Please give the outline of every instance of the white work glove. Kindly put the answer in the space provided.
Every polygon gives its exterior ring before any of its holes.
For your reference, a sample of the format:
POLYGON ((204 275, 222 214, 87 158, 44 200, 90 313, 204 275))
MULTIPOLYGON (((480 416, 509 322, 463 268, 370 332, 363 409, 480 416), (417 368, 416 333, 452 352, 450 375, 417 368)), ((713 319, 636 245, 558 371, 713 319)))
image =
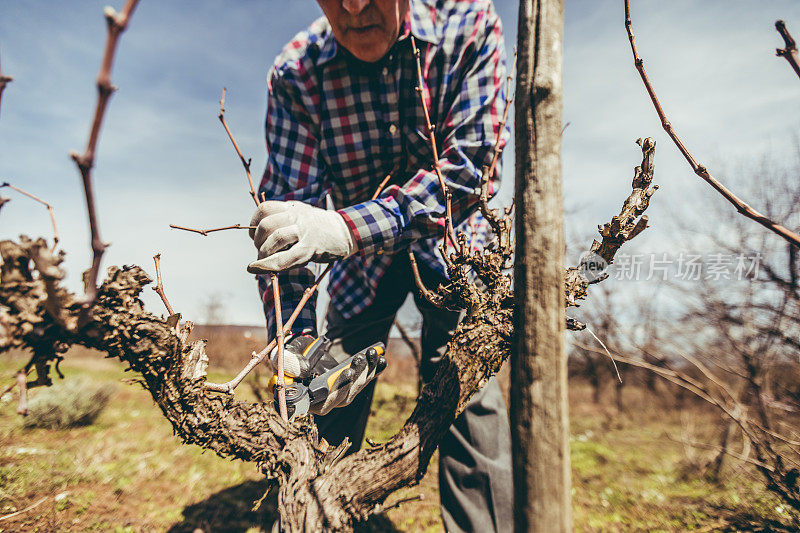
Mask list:
MULTIPOLYGON (((310 355, 309 346, 321 340, 304 334, 293 337, 284 347, 284 370, 286 376, 299 379, 321 376, 329 382, 329 393, 323 400, 313 404, 310 409, 311 413, 323 415, 335 408, 349 405, 355 398, 386 366, 383 346, 372 348, 354 356, 346 367, 333 371, 339 365, 326 351, 325 355, 312 365, 305 355, 310 355)), ((277 368, 277 350, 272 351, 269 360, 274 372, 277 368)), ((271 388, 277 382, 277 376, 273 376, 269 383, 271 388)))
POLYGON ((247 271, 253 274, 262 274, 281 271, 310 262, 331 262, 352 255, 356 250, 355 240, 340 213, 315 207, 300 201, 265 201, 259 205, 249 224, 257 229, 250 229, 250 234, 258 251, 258 260, 248 264, 247 271))
MULTIPOLYGON (((289 377, 306 378, 313 372, 303 354, 307 346, 315 339, 309 333, 304 331, 303 333, 295 335, 291 334, 285 337, 284 352, 284 374, 289 377)), ((277 344, 272 350, 268 359, 273 373, 277 373, 278 365, 278 348, 277 344)))
POLYGON ((344 369, 336 378, 330 392, 324 402, 312 406, 311 412, 318 415, 328 414, 333 409, 349 405, 356 397, 377 375, 385 366, 385 358, 381 364, 378 356, 369 357, 360 353, 353 358, 348 368, 344 369))

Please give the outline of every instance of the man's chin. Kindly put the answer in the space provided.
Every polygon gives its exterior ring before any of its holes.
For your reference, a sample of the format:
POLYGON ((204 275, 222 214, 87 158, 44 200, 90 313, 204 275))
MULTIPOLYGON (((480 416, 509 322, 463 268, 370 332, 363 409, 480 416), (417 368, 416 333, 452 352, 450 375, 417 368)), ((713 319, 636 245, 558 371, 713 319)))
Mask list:
POLYGON ((356 58, 362 62, 367 63, 374 63, 380 60, 383 56, 384 55, 365 55, 353 54, 356 58))
POLYGON ((383 39, 354 39, 353 41, 344 45, 347 50, 356 58, 361 61, 371 63, 378 61, 387 53, 390 48, 383 39))

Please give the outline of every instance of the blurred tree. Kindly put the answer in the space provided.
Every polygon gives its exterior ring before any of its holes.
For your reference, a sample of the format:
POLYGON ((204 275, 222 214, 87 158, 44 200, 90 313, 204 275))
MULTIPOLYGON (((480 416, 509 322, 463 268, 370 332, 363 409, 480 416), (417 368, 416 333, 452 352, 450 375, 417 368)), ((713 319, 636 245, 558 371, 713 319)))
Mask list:
POLYGON ((201 305, 200 315, 202 316, 205 325, 221 325, 225 324, 226 316, 226 312, 223 293, 217 292, 207 294, 201 305))

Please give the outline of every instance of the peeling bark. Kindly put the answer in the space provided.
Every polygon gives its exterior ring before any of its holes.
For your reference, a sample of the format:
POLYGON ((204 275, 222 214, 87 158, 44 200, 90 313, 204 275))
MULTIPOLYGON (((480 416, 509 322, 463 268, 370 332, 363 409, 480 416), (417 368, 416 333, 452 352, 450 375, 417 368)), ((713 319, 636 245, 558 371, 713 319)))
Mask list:
MULTIPOLYGON (((459 235, 459 249, 447 257, 450 282, 437 291, 446 305, 466 308, 466 315, 448 345, 447 354, 431 383, 422 389, 417 406, 401 430, 387 442, 344 457, 348 442, 334 448, 321 440, 310 416, 286 424, 271 404, 239 402, 230 394, 219 394, 205 388, 208 359, 203 341, 187 343, 191 322, 176 332, 174 317, 163 319, 147 312, 138 296, 151 279, 139 266, 109 268, 87 320, 79 323, 83 299, 61 287, 63 253, 53 254, 42 239, 32 240, 22 236, 18 241, 0 241, 0 354, 11 349, 28 349, 34 354, 25 372, 35 368, 38 379, 27 384, 48 385, 51 366, 71 344, 100 350, 141 375, 140 383, 148 391, 181 440, 215 452, 220 456, 255 462, 268 479, 277 481, 283 531, 349 531, 354 523, 380 511, 387 497, 396 490, 420 482, 441 437, 472 395, 498 371, 511 352, 514 300, 509 267, 513 249, 509 213, 496 212, 483 204, 482 208, 499 238, 485 250, 473 251, 459 235), (482 283, 476 285, 469 273, 474 273, 482 283)), ((647 206, 635 178, 633 191, 620 213, 602 232, 601 242, 592 244, 610 257, 631 234, 629 230, 647 206)), ((576 268, 568 270, 564 299, 572 303, 584 297, 589 283, 576 268)), ((652 162, 653 141, 643 142, 644 160, 652 162)))
MULTIPOLYGON (((4 262, 0 290, 0 351, 16 348, 32 349, 37 362, 45 361, 66 343, 97 349, 117 358, 141 375, 141 381, 183 442, 207 448, 222 456, 256 462, 267 477, 280 483, 279 499, 283 528, 288 531, 348 530, 354 521, 378 511, 389 493, 421 479, 441 436, 469 399, 501 365, 509 351, 511 300, 495 311, 477 305, 451 341, 450 356, 430 386, 423 388, 417 407, 401 431, 388 442, 342 459, 348 443, 333 447, 320 440, 310 417, 288 424, 283 422, 270 404, 250 404, 204 390, 207 361, 204 342, 185 343, 190 324, 178 335, 168 322, 145 311, 139 297, 144 286, 152 281, 140 267, 111 267, 99 289, 97 302, 87 323, 71 333, 62 323, 75 323, 81 310, 81 299, 58 286, 63 258, 49 253, 43 239, 33 241, 23 238, 20 243, 2 241, 0 248, 4 262), (59 308, 57 321, 48 310, 59 308)), ((508 279, 502 284, 508 290, 508 279)))

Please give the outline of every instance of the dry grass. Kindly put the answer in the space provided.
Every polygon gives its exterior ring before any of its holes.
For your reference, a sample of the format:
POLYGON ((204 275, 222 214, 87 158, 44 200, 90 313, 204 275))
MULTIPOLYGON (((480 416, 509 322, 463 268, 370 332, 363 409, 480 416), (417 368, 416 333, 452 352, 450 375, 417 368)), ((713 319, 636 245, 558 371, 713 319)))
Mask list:
MULTIPOLYGON (((114 384, 115 392, 106 408, 92 426, 57 430, 27 429, 16 414, 13 398, 0 402, 0 516, 12 513, 47 497, 43 504, 10 520, 0 521, 0 531, 44 530, 73 531, 195 531, 256 531, 274 515, 274 502, 269 501, 256 513, 249 509, 267 486, 253 465, 221 459, 198 448, 181 445, 145 391, 139 387, 119 384, 126 376, 119 364, 82 350, 69 355, 62 366, 69 380, 82 376, 97 384, 114 384)), ((792 530, 789 511, 763 489, 760 477, 749 466, 728 460, 721 485, 706 482, 696 469, 710 454, 678 443, 683 436, 696 441, 712 442, 722 423, 714 413, 697 404, 687 403, 682 411, 674 408, 671 396, 649 396, 640 389, 626 390, 626 411, 620 414, 608 404, 593 405, 589 387, 573 380, 571 393, 573 485, 575 521, 577 531, 773 531, 792 530)), ((379 442, 394 434, 413 407, 415 394, 414 362, 390 357, 389 368, 378 386, 367 436, 379 442)), ((388 503, 421 494, 424 498, 405 504, 359 528, 366 531, 441 531, 436 484, 436 457, 421 485, 397 492, 388 503)), ((7 381, 25 360, 20 355, 0 358, 0 377, 7 381)), ((222 343, 218 348, 228 354, 240 354, 240 347, 226 350, 222 343)), ((225 378, 229 372, 213 375, 212 379, 225 378)), ((242 396, 250 395, 248 387, 242 387, 242 396)))
POLYGON ((52 386, 38 392, 29 403, 27 416, 23 418, 23 425, 28 428, 63 429, 89 425, 93 423, 106 406, 116 387, 105 384, 99 386, 92 383, 86 378, 82 377, 57 383, 52 386))

